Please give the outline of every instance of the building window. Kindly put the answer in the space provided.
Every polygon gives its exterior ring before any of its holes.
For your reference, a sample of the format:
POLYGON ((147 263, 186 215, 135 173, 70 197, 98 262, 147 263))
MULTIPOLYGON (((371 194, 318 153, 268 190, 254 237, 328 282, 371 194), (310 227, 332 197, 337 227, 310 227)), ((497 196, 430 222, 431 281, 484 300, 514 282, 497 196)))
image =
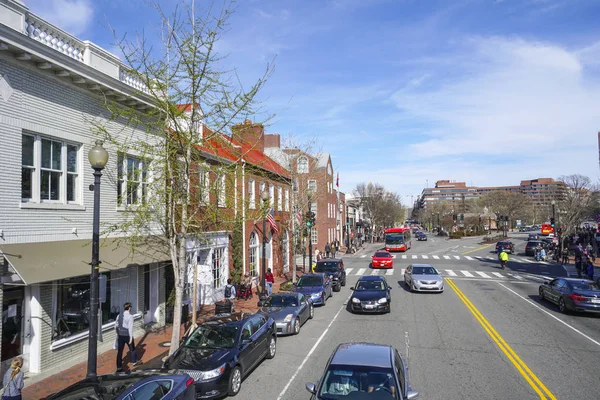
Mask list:
POLYGON ((22 166, 21 197, 23 202, 45 202, 79 203, 79 161, 80 145, 67 143, 34 135, 22 135, 22 166))
POLYGON ((283 192, 281 187, 278 187, 277 190, 277 209, 278 211, 282 211, 283 204, 283 192))
POLYGON ((266 189, 266 184, 264 182, 260 182, 259 187, 260 192, 258 194, 261 200, 261 206, 262 204, 262 194, 266 189))
POLYGON ((118 178, 117 191, 117 201, 119 206, 126 204, 131 205, 144 204, 147 199, 147 191, 148 181, 147 166, 145 161, 139 158, 123 154, 119 154, 117 160, 117 174, 118 178))
MULTIPOLYGON (((66 338, 89 329, 90 315, 90 276, 86 276, 57 281, 56 300, 53 306, 53 341, 66 338)), ((138 279, 137 266, 134 266, 101 274, 101 279, 106 281, 106 292, 105 301, 100 304, 101 322, 103 324, 115 321, 118 315, 122 310, 122 305, 126 302, 132 302, 131 314, 135 314, 138 310, 137 300, 138 296, 138 279)))
POLYGON ((285 211, 288 212, 290 211, 290 201, 289 190, 286 189, 285 192, 285 211))
POLYGON ((248 183, 248 187, 249 207, 251 209, 255 209, 256 207, 256 196, 255 189, 256 191, 255 185, 255 181, 253 180, 249 180, 248 183))
POLYGON ((250 235, 249 250, 250 274, 253 278, 258 276, 258 253, 259 243, 258 236, 256 232, 252 232, 251 237, 250 235))
POLYGON ((205 205, 209 204, 210 198, 210 173, 208 169, 202 166, 199 171, 199 183, 198 187, 199 193, 199 199, 200 203, 205 205))
POLYGON ((309 172, 308 165, 308 158, 303 156, 299 158, 298 157, 297 166, 297 172, 300 173, 307 173, 309 172))
POLYGON ((316 228, 312 228, 314 229, 311 229, 311 241, 313 245, 316 245, 318 241, 318 231, 316 228))
POLYGON ((314 194, 317 190, 317 181, 315 180, 308 180, 308 190, 313 192, 314 194))
POLYGON ((273 208, 275 204, 275 187, 272 185, 270 185, 269 188, 269 201, 270 199, 269 207, 273 208))
POLYGON ((223 286, 223 280, 227 278, 226 272, 224 268, 225 264, 225 247, 220 247, 213 249, 211 266, 213 278, 213 286, 215 289, 219 288, 223 286))
POLYGON ((226 205, 226 178, 225 174, 223 174, 219 176, 218 191, 218 206, 221 207, 225 207, 226 205))

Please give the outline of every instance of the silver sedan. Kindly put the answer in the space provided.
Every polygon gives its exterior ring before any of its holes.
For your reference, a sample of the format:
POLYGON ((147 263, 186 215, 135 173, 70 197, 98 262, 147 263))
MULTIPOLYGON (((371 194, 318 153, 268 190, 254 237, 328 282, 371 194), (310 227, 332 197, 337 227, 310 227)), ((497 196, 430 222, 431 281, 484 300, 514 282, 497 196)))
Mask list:
POLYGON ((404 281, 408 288, 412 291, 435 292, 444 292, 444 281, 437 270, 429 264, 411 264, 405 269, 404 276, 404 281))

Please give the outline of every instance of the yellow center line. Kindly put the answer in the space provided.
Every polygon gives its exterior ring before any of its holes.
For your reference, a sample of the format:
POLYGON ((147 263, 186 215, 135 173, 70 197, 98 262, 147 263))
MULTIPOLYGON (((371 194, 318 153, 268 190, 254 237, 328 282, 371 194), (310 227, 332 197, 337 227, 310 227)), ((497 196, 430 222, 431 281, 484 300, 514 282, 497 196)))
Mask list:
POLYGON ((478 310, 462 292, 451 279, 445 278, 446 281, 470 311, 499 348, 506 356, 539 396, 542 399, 547 399, 556 400, 556 398, 550 391, 537 377, 519 357, 478 310))
POLYGON ((468 254, 481 250, 485 249, 494 245, 496 244, 494 243, 486 245, 485 245, 481 247, 471 250, 461 253, 464 255, 468 254))

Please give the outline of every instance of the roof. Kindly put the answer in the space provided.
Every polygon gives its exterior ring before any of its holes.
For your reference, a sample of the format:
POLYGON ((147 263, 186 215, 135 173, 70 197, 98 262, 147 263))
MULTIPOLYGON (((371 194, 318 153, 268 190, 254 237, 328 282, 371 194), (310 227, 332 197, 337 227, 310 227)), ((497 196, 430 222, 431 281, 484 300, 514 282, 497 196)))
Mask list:
POLYGON ((429 264, 412 264, 409 266, 416 267, 433 267, 429 264))
POLYGON ((317 153, 313 155, 317 161, 317 167, 319 168, 323 168, 327 167, 328 162, 330 158, 330 153, 326 153, 325 152, 321 153, 317 153))
POLYGON ((291 169, 291 155, 287 153, 282 149, 278 147, 266 147, 264 150, 265 154, 276 162, 283 167, 287 169, 291 169))
POLYGON ((323 258, 325 259, 318 260, 317 263, 326 262, 339 262, 343 259, 339 258, 323 258))
POLYGON ((204 322, 204 324, 238 324, 244 321, 255 314, 240 312, 229 314, 220 316, 216 316, 209 319, 208 321, 204 322))
POLYGON ((359 281, 384 281, 385 279, 385 277, 384 276, 374 275, 368 275, 364 276, 363 275, 360 279, 359 277, 359 281))
POLYGON ((393 348, 388 345, 382 345, 370 343, 342 343, 337 348, 331 360, 331 364, 338 365, 352 365, 367 366, 383 368, 387 368, 391 367, 392 361, 392 356, 393 348))

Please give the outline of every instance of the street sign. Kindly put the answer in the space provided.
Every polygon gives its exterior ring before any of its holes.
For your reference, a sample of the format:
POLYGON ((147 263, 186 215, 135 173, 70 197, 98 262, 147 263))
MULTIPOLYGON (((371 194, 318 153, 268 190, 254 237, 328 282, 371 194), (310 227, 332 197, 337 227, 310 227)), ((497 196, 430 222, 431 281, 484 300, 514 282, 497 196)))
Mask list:
POLYGON ((519 227, 521 226, 521 220, 516 220, 516 226, 519 227))

